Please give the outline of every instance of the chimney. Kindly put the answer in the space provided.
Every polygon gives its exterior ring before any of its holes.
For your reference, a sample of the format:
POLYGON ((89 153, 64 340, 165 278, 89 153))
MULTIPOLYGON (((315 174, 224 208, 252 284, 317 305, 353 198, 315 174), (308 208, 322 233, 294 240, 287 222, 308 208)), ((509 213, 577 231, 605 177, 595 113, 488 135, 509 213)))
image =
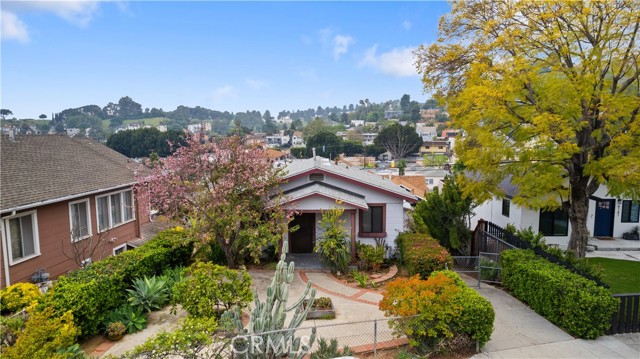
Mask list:
POLYGON ((316 147, 312 148, 312 154, 315 161, 316 158, 316 148, 314 148, 316 147))

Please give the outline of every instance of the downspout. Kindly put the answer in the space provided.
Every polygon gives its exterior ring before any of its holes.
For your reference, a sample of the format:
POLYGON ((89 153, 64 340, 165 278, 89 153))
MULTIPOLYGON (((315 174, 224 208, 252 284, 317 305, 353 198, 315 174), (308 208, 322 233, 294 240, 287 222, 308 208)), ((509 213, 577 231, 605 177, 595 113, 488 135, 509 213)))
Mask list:
POLYGON ((3 259, 5 278, 5 287, 9 287, 10 285, 10 275, 9 271, 8 254, 7 250, 8 246, 6 243, 6 238, 4 225, 4 221, 3 219, 1 224, 0 222, 0 229, 2 240, 2 245, 3 259))

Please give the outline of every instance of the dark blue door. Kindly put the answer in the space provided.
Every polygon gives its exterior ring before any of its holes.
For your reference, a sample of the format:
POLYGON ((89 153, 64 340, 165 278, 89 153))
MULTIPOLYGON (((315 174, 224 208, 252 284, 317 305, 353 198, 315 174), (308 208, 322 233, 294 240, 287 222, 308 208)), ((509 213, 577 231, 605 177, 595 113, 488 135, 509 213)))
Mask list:
POLYGON ((614 214, 615 200, 611 199, 604 200, 598 199, 596 202, 595 218, 594 233, 594 237, 602 236, 603 237, 612 237, 613 233, 614 214))

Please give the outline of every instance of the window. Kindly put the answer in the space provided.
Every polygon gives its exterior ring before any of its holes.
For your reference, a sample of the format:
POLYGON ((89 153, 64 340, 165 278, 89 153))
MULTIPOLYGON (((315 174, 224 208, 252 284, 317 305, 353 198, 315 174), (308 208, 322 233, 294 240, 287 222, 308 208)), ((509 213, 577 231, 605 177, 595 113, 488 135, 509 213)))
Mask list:
POLYGON ((117 226, 132 220, 135 218, 134 213, 133 195, 131 190, 127 190, 96 198, 96 205, 98 228, 100 232, 117 226))
POLYGON ((433 185, 434 183, 434 179, 430 178, 428 178, 427 180, 426 178, 427 185, 433 185))
POLYGON ((313 173, 309 175, 309 181, 324 181, 324 174, 320 173, 313 173))
POLYGON ((90 215, 89 202, 88 199, 76 202, 72 202, 69 204, 70 212, 70 230, 72 242, 73 241, 84 239, 91 236, 91 224, 89 219, 90 215))
POLYGON ((24 213, 11 217, 7 218, 3 221, 4 229, 8 243, 9 249, 9 264, 12 265, 39 255, 39 247, 36 211, 24 213))
POLYGON ((638 223, 640 218, 640 202, 634 202, 630 200, 622 200, 622 213, 621 222, 626 223, 638 223))
POLYGON ((114 255, 117 255, 129 250, 135 249, 136 247, 126 243, 124 244, 113 248, 113 251, 114 255))
POLYGON ((545 211, 541 210, 540 215, 539 232, 546 236, 566 236, 568 233, 568 217, 567 213, 563 210, 559 209, 554 211, 545 211))
POLYGON ((509 217, 510 213, 510 200, 508 199, 503 199, 502 202, 502 215, 508 217, 509 217))
POLYGON ((368 237, 381 236, 386 236, 385 229, 385 205, 369 205, 368 210, 360 210, 360 236, 368 237))

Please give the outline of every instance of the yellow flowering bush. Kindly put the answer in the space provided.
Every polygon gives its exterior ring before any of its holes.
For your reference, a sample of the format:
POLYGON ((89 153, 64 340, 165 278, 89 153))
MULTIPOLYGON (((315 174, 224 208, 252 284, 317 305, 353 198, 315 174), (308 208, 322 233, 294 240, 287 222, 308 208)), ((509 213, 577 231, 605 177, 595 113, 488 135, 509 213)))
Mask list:
POLYGON ((24 283, 20 282, 10 286, 0 291, 0 310, 15 313, 25 308, 42 297, 42 294, 39 289, 38 286, 32 283, 24 283))

